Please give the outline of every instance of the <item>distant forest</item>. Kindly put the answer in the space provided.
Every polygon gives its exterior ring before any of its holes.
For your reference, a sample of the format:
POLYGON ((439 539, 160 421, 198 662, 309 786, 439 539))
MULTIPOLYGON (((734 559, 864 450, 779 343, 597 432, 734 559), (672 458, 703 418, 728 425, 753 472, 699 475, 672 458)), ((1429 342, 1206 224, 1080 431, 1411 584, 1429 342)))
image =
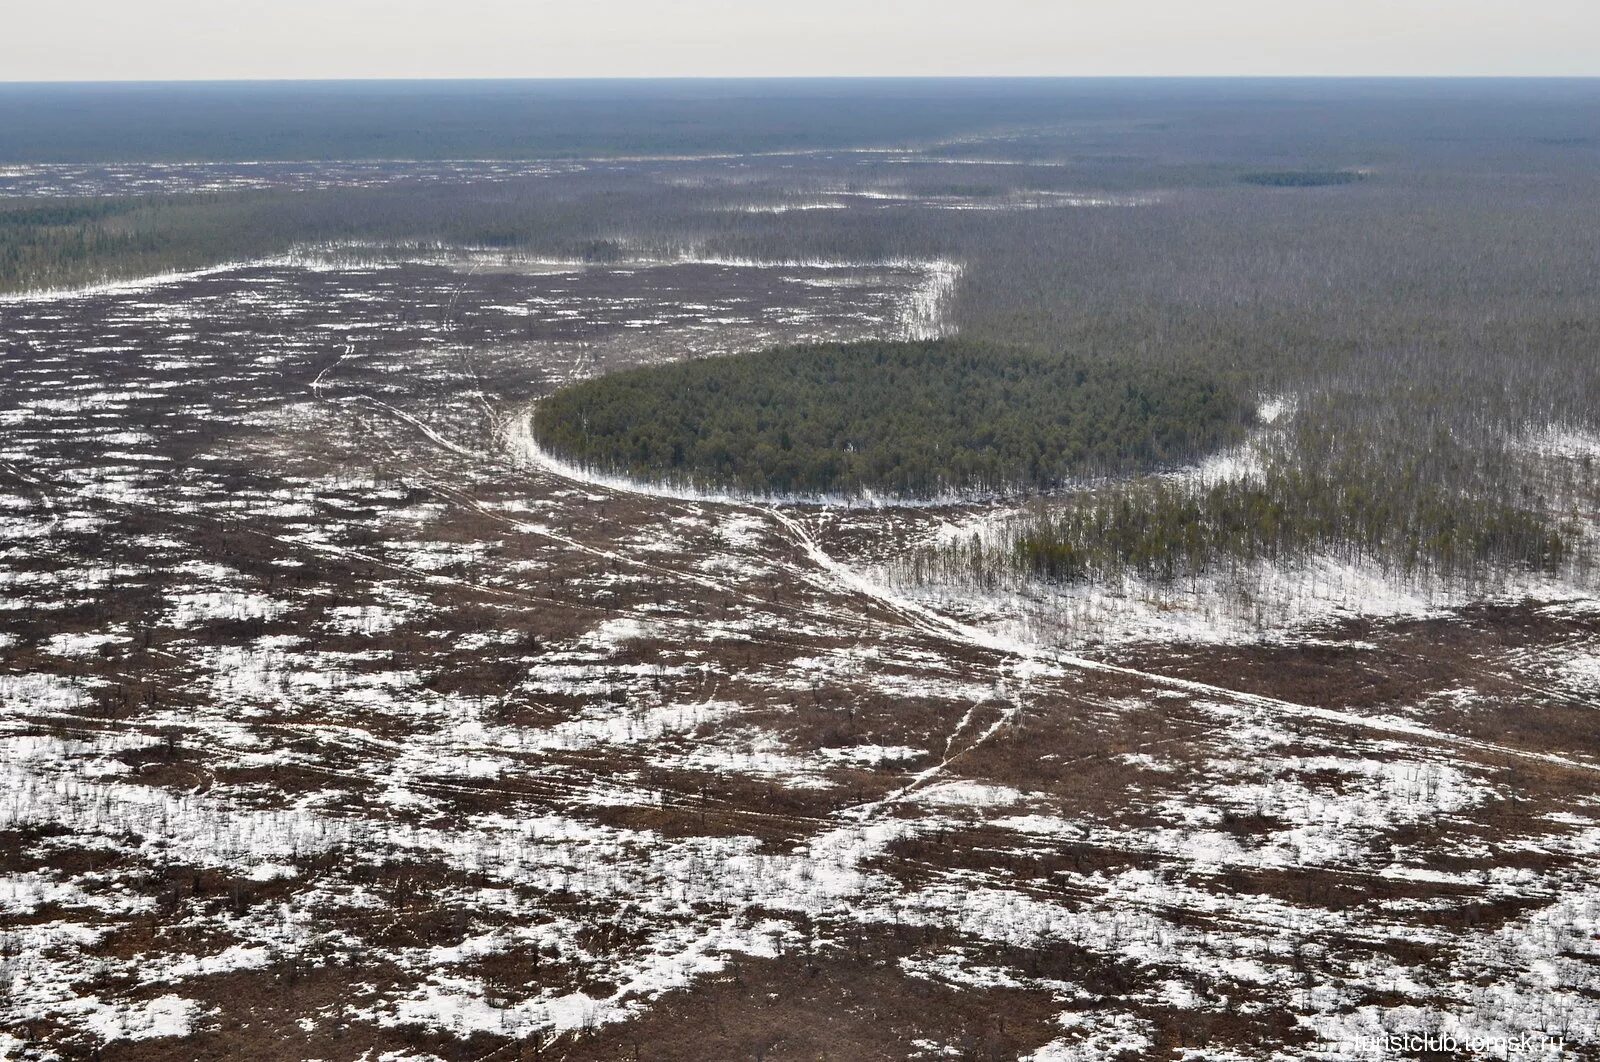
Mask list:
MULTIPOLYGON (((531 80, 0 84, 0 162, 520 159, 719 152, 767 152, 915 143, 968 136, 1000 126, 1046 124, 1066 116, 1092 119, 1119 114, 1129 99, 1170 96, 1173 90, 1156 82, 1091 80, 870 78, 856 79, 531 80)), ((1235 91, 1227 81, 1197 81, 1182 88, 1189 97, 1225 99, 1235 91)))
POLYGON ((958 340, 813 345, 655 366, 614 373, 567 387, 537 405, 532 424, 540 443, 562 459, 605 472, 768 495, 886 493, 921 498, 966 490, 1003 491, 1052 487, 1071 477, 1186 461, 1241 436, 1254 407, 1215 380, 1197 372, 1042 354, 958 340))
POLYGON ((1364 178, 1360 173, 1347 171, 1298 171, 1275 171, 1244 174, 1240 179, 1243 183, 1271 187, 1297 188, 1323 187, 1354 183, 1364 178))
MULTIPOLYGON (((1219 484, 1215 496, 1135 477, 1015 528, 1017 548, 984 553, 995 577, 1090 578, 1119 569, 1157 574, 1321 551, 1374 557, 1397 569, 1570 569, 1595 548, 1600 478, 1600 81, 1158 82, 681 86, 651 102, 648 86, 567 86, 549 98, 526 86, 356 87, 318 108, 316 86, 214 88, 176 104, 178 88, 0 87, 0 154, 15 163, 102 159, 671 156, 646 163, 586 162, 540 174, 424 178, 398 165, 370 186, 150 188, 130 197, 6 198, 0 166, 0 290, 61 286, 285 252, 297 246, 474 247, 533 257, 620 263, 687 258, 861 263, 937 259, 960 265, 960 282, 939 312, 947 327, 984 351, 1053 350, 1089 370, 1138 364, 1176 379, 1219 381, 1220 394, 1292 398, 1292 428, 1266 440, 1265 475, 1219 484), (1540 454, 1535 443, 1551 431, 1577 440, 1560 455, 1540 454), (1081 553, 1102 518, 1117 530, 1081 553)), ((840 468, 785 468, 775 483, 846 483, 870 475, 918 492, 951 479, 995 482, 1060 474, 1020 445, 1003 463, 968 471, 943 453, 872 471, 854 456, 840 468)), ((689 474, 651 444, 647 459, 619 448, 590 456, 650 475, 689 474)), ((727 466, 716 475, 728 483, 756 473, 727 466)), ((1085 436, 1086 468, 1107 459, 1085 436)), ((582 438, 561 444, 583 457, 582 438)))

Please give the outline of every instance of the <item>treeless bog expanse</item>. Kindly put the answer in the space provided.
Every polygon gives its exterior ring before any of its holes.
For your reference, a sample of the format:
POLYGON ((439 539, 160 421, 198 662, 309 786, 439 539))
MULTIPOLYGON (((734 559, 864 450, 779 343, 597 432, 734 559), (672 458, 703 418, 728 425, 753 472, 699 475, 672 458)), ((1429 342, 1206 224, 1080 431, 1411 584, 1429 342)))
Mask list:
POLYGON ((0 87, 0 810, 0 1055, 31 1059, 1383 1059, 1396 1037, 1536 1042, 1545 1057, 1595 1057, 1600 1029, 1600 600, 1596 600, 1600 345, 1600 89, 1587 82, 946 82, 537 86, 0 87))

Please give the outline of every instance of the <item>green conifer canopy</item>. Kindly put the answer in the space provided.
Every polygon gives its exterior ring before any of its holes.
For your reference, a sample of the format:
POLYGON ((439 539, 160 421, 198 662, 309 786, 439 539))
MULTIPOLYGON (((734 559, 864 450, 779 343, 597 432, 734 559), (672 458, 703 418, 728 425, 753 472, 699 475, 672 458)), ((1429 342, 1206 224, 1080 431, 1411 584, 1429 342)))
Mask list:
POLYGON ((1253 415, 1252 406, 1215 379, 1195 373, 946 339, 917 342, 878 341, 793 347, 623 371, 566 388, 538 404, 532 424, 539 443, 561 458, 594 469, 638 478, 764 494, 859 494, 870 491, 922 498, 954 491, 1003 491, 1048 488, 1069 478, 1184 461, 1237 437, 1253 415))

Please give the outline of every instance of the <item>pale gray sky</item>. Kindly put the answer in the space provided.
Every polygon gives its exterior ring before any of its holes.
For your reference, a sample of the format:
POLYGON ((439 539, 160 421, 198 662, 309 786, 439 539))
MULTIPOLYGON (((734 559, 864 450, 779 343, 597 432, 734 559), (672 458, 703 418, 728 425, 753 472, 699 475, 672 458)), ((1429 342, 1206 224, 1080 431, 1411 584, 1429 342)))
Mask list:
POLYGON ((779 0, 83 0, 7 0, 0 40, 0 80, 274 78, 907 75, 1600 75, 1600 0, 779 0))

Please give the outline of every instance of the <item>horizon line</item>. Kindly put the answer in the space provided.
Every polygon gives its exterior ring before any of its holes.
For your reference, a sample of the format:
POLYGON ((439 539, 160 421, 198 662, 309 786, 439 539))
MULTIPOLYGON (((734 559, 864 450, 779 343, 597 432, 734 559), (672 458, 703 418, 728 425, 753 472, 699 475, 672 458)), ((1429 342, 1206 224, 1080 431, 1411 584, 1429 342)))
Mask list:
POLYGON ((80 78, 0 79, 0 86, 104 85, 386 84, 401 83, 508 83, 575 84, 605 82, 845 82, 996 81, 1032 82, 1189 81, 1245 81, 1270 82, 1321 81, 1371 82, 1396 81, 1455 82, 1486 81, 1600 81, 1600 72, 1577 74, 1417 74, 1411 73, 1357 74, 1335 73, 1279 74, 1228 73, 1124 74, 717 74, 700 75, 610 74, 571 76, 515 75, 511 76, 405 75, 377 77, 193 77, 110 79, 80 78))

